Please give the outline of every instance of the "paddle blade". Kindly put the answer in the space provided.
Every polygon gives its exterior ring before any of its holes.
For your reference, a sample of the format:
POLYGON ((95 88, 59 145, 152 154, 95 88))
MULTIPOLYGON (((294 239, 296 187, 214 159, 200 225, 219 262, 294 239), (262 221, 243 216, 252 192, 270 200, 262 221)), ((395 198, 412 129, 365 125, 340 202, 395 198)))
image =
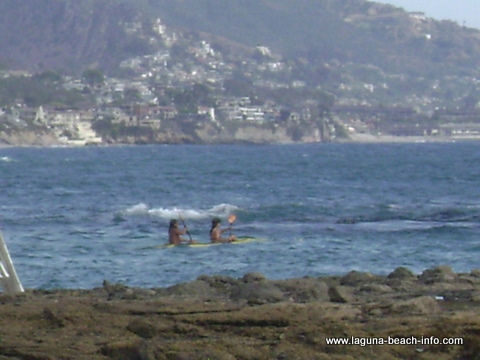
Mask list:
POLYGON ((228 221, 231 225, 232 224, 236 221, 236 215, 232 214, 228 217, 228 221))

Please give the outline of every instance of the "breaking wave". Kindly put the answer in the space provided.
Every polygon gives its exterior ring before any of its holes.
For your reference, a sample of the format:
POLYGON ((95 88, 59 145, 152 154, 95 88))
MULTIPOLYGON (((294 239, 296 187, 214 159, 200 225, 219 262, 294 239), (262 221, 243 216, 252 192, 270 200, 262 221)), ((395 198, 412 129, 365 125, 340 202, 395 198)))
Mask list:
POLYGON ((4 157, 0 157, 0 161, 5 162, 12 162, 13 160, 13 159, 7 156, 2 156, 4 157))
POLYGON ((236 205, 222 203, 214 206, 208 209, 183 208, 179 207, 163 208, 164 207, 152 208, 144 203, 139 203, 124 210, 120 213, 125 217, 136 216, 150 216, 165 219, 177 218, 181 216, 185 219, 195 220, 199 220, 214 217, 226 217, 232 213, 238 211, 239 209, 236 205))

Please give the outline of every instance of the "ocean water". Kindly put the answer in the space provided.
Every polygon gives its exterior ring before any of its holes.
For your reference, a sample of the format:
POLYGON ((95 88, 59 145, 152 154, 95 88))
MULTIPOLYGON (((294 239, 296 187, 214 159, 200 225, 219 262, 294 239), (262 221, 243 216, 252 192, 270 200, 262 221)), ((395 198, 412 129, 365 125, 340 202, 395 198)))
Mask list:
POLYGON ((266 146, 195 146, 191 145, 64 148, 0 148, 0 226, 22 284, 27 288, 92 288, 100 286, 104 280, 142 287, 162 287, 193 280, 201 274, 240 277, 249 272, 260 272, 273 279, 309 276, 341 275, 353 270, 387 274, 402 265, 417 273, 436 265, 449 265, 457 272, 467 272, 479 266, 480 246, 480 143, 416 144, 325 144, 266 146), (211 218, 217 216, 225 220, 232 213, 237 215, 232 234, 253 236, 265 240, 243 244, 227 244, 198 248, 160 248, 167 240, 168 221, 183 216, 194 239, 207 243, 211 218))

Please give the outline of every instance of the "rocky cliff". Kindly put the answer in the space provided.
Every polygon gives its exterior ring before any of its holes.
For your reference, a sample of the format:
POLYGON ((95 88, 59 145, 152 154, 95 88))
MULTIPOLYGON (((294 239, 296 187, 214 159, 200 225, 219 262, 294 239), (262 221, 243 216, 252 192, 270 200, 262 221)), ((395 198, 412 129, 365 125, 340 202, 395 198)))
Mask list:
POLYGON ((0 132, 0 146, 56 146, 61 144, 59 140, 54 136, 54 134, 47 131, 29 130, 18 130, 20 131, 6 132, 0 132))

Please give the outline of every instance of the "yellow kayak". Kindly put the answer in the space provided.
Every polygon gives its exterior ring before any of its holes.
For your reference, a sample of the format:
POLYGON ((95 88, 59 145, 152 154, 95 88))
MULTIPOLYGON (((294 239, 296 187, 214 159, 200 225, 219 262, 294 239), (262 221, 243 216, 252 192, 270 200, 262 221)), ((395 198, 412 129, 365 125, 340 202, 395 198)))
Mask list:
POLYGON ((263 239, 259 239, 254 237, 250 237, 244 236, 246 237, 240 237, 236 240, 232 242, 226 243, 190 243, 192 244, 187 243, 176 245, 171 244, 161 245, 157 246, 157 248, 167 248, 184 247, 188 247, 197 248, 215 246, 227 244, 231 244, 236 245, 248 243, 253 242, 264 241, 263 239))

